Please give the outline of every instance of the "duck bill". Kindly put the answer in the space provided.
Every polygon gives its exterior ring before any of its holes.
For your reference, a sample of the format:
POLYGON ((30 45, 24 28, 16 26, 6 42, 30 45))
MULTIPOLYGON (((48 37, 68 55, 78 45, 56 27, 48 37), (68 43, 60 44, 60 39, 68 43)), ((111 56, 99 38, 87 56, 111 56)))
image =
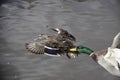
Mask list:
POLYGON ((70 51, 72 52, 76 52, 77 50, 77 48, 71 48, 70 51))

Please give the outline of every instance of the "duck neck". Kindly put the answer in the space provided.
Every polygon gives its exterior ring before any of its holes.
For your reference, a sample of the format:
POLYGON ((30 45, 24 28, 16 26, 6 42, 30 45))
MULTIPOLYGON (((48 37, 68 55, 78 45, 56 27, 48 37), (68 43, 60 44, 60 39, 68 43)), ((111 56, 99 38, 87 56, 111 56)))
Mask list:
POLYGON ((74 51, 78 52, 78 54, 82 53, 90 55, 90 54, 94 51, 90 49, 90 48, 82 46, 78 46, 74 48, 69 49, 71 50, 70 51, 76 52, 74 51))

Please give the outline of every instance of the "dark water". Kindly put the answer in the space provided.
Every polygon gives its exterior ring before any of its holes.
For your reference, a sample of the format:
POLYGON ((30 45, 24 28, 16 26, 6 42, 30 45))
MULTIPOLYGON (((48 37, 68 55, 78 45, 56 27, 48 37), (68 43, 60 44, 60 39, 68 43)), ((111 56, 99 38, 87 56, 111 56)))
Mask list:
POLYGON ((119 18, 120 1, 118 0, 1 0, 0 7, 0 62, 0 80, 120 80, 120 78, 113 76, 106 71, 100 66, 96 63, 87 55, 81 54, 78 58, 74 59, 67 59, 65 56, 61 57, 51 57, 43 55, 41 56, 31 54, 25 49, 24 44, 27 42, 33 41, 36 35, 40 33, 44 33, 49 34, 52 32, 48 29, 51 27, 58 27, 63 28, 67 30, 74 35, 77 39, 77 45, 81 44, 89 47, 94 50, 100 50, 106 48, 111 45, 112 40, 115 35, 120 31, 120 16, 119 18))

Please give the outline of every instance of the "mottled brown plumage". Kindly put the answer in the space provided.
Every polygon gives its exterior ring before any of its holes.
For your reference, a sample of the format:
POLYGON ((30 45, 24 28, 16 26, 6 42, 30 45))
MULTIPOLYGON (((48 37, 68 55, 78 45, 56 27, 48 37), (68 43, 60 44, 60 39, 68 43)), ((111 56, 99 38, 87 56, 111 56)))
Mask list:
POLYGON ((95 51, 90 55, 93 59, 94 60, 97 62, 98 60, 98 56, 104 55, 103 56, 107 53, 107 49, 104 50, 96 51, 95 51))
POLYGON ((43 34, 39 34, 37 38, 36 37, 35 42, 29 43, 26 44, 26 49, 31 52, 37 54, 44 54, 44 46, 47 46, 53 48, 59 48, 59 53, 65 55, 70 58, 69 54, 68 56, 69 51, 68 53, 68 48, 74 47, 73 41, 75 41, 75 37, 69 33, 65 30, 58 28, 53 28, 51 29, 57 32, 57 35, 52 36, 50 35, 43 34))

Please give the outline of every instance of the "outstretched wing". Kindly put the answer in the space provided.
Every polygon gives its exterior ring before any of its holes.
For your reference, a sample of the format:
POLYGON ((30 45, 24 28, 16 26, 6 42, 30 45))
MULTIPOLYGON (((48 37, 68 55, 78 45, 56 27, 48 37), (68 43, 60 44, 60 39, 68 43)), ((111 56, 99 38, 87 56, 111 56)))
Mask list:
POLYGON ((66 30, 59 28, 50 28, 53 30, 57 32, 58 36, 58 38, 64 39, 62 38, 67 39, 72 41, 76 41, 76 38, 70 33, 66 30))
POLYGON ((27 50, 35 54, 44 54, 44 44, 42 44, 38 42, 33 42, 31 43, 26 43, 25 46, 27 50))
POLYGON ((120 50, 120 32, 114 37, 113 42, 111 46, 113 48, 119 48, 120 50))
POLYGON ((107 53, 104 57, 104 59, 110 63, 118 70, 119 70, 119 67, 118 62, 120 65, 120 49, 116 48, 108 48, 108 52, 107 53))

